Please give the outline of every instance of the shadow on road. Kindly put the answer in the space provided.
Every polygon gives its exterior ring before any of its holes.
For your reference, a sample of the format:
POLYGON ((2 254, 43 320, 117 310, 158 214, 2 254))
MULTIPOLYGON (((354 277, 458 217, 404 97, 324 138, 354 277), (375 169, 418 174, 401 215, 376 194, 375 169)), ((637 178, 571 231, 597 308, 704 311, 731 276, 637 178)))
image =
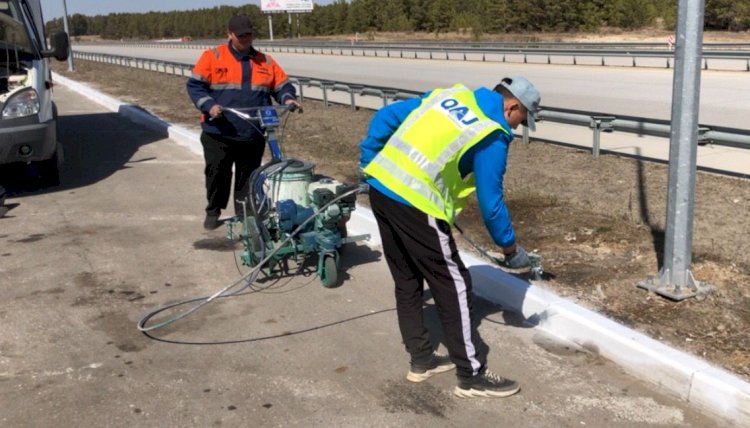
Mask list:
MULTIPOLYGON (((130 163, 145 161, 142 159, 132 159, 138 148, 168 137, 166 132, 158 132, 124 119, 116 113, 103 113, 99 114, 61 115, 58 119, 58 141, 64 146, 64 162, 60 170, 60 185, 53 187, 42 187, 38 172, 33 164, 29 165, 21 163, 3 165, 0 169, 0 185, 6 189, 8 198, 21 198, 28 195, 58 192, 88 186, 107 178, 118 171, 129 167, 130 163)), ((17 204, 7 204, 8 207, 17 204)))

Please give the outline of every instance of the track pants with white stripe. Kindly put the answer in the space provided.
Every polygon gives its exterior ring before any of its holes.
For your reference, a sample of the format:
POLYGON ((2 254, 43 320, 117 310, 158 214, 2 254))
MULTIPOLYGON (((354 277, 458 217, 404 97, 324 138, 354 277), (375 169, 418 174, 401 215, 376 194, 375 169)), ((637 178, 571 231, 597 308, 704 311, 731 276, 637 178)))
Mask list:
POLYGON ((457 377, 471 377, 483 372, 486 364, 487 349, 475 329, 472 316, 472 284, 470 276, 460 257, 448 223, 428 215, 415 208, 400 203, 371 188, 369 193, 371 206, 379 227, 385 257, 394 281, 399 326, 404 344, 413 364, 423 363, 430 360, 433 349, 423 318, 423 307, 424 281, 428 284, 437 309, 439 319, 444 330, 446 345, 451 359, 457 367, 457 377))

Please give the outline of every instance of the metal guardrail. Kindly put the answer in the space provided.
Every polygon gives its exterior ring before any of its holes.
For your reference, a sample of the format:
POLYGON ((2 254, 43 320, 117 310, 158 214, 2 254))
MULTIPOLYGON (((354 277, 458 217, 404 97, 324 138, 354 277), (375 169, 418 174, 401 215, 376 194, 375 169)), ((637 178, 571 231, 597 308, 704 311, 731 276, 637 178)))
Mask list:
MULTIPOLYGON (((539 113, 539 120, 587 127, 593 130, 593 138, 592 153, 598 157, 600 150, 600 138, 602 132, 613 132, 617 131, 644 136, 651 136, 670 139, 671 133, 671 123, 665 120, 651 119, 639 117, 573 110, 558 108, 542 107, 539 113)), ((698 132, 698 145, 711 144, 750 150, 750 130, 704 125, 699 125, 698 132)), ((524 139, 528 140, 528 133, 524 128, 524 139)))
MULTIPOLYGON (((592 58, 602 66, 662 67, 671 69, 674 65, 674 51, 665 47, 665 43, 659 44, 631 44, 623 43, 603 44, 539 43, 406 43, 401 44, 362 42, 351 43, 331 42, 275 42, 258 40, 254 44, 268 52, 304 54, 312 54, 415 59, 478 61, 483 62, 543 63, 552 64, 555 57, 555 64, 566 64, 558 58, 570 58, 570 65, 592 65, 592 58)), ((750 44, 704 44, 702 59, 704 69, 744 70, 750 72, 750 44)), ((213 42, 152 42, 148 43, 123 43, 123 45, 148 48, 174 48, 204 50, 215 46, 213 42)))
MULTIPOLYGON (((592 154, 599 156, 601 133, 618 131, 633 134, 669 138, 671 133, 670 121, 637 117, 542 106, 538 114, 539 120, 556 123, 587 127, 593 131, 592 154)), ((357 96, 379 98, 384 106, 394 101, 416 97, 423 93, 416 91, 355 83, 343 82, 300 76, 290 76, 290 80, 297 85, 301 100, 305 97, 305 88, 319 88, 322 93, 322 102, 327 106, 331 103, 329 94, 335 92, 347 92, 349 96, 349 105, 353 110, 363 106, 357 105, 357 96)), ((192 65, 188 64, 96 53, 80 52, 76 51, 73 56, 77 59, 86 60, 153 71, 186 77, 192 75, 192 65)), ((704 125, 699 125, 699 144, 712 144, 750 150, 750 130, 704 125)), ((529 141, 528 129, 524 127, 523 138, 525 142, 529 141)))

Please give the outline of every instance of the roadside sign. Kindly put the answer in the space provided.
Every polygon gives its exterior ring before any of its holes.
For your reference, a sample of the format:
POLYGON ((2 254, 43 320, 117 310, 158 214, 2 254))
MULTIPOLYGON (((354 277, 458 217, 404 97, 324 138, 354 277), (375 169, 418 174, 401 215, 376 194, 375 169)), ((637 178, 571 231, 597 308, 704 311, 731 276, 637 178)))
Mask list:
POLYGON ((261 0, 261 11, 264 13, 299 13, 312 12, 314 5, 312 0, 261 0))

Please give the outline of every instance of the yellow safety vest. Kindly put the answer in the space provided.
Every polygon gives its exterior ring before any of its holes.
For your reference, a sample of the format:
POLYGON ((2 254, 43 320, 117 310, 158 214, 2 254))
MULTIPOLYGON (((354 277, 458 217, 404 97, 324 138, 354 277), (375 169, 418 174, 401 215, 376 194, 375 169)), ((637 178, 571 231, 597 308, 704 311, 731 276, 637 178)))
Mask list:
POLYGON ((429 215, 446 221, 451 224, 465 206, 466 199, 475 189, 473 174, 468 175, 466 179, 462 178, 459 169, 459 159, 472 147, 492 132, 499 130, 508 133, 502 126, 487 117, 479 107, 472 91, 463 85, 459 84, 449 89, 437 89, 421 102, 420 107, 411 112, 383 148, 365 168, 364 172, 380 181, 385 186, 415 207, 429 215))

